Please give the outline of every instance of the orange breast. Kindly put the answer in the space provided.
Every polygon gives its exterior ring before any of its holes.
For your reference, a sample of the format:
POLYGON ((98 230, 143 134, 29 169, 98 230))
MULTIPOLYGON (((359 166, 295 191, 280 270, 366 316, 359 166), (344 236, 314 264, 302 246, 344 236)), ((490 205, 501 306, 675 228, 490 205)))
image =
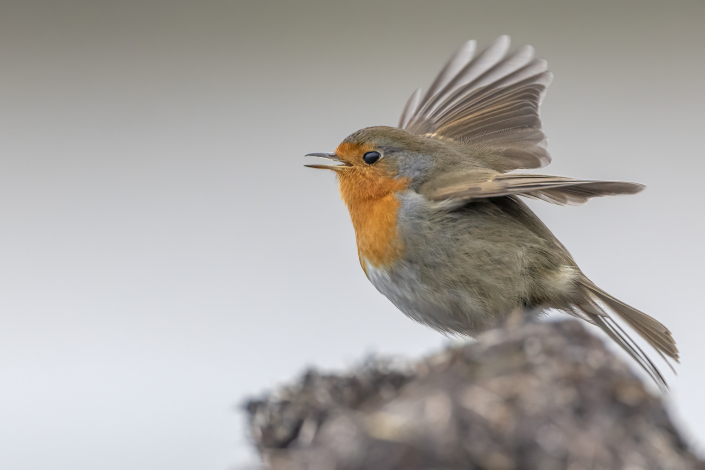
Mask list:
POLYGON ((353 225, 355 229, 358 253, 364 270, 366 268, 364 260, 376 267, 383 267, 391 264, 402 254, 403 247, 398 235, 397 223, 399 203, 394 194, 390 194, 381 199, 373 202, 365 202, 354 204, 348 204, 353 225))
POLYGON ((400 238, 397 226, 400 203, 396 196, 397 192, 407 189, 410 182, 406 179, 394 179, 382 173, 382 168, 364 168, 352 168, 338 174, 341 197, 348 208, 356 235, 358 252, 363 269, 367 269, 364 260, 376 267, 388 266, 400 257, 403 251, 403 244, 400 238))

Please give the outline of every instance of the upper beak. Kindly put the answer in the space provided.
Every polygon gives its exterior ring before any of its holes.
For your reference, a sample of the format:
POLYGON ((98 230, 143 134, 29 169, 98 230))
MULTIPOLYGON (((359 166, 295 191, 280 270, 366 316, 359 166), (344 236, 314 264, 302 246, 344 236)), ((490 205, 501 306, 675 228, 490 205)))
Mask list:
POLYGON ((328 153, 322 152, 320 153, 310 153, 305 156, 310 156, 328 159, 340 163, 340 165, 325 165, 315 164, 303 165, 310 168, 321 169, 325 169, 337 171, 342 168, 353 166, 346 162, 341 160, 335 153, 328 153))

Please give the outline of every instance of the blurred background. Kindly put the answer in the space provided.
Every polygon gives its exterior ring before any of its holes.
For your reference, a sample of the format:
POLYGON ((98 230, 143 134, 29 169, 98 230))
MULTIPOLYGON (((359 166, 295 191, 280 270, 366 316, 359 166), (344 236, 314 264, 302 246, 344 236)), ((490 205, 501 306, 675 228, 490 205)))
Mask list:
POLYGON ((702 455, 705 443, 703 304, 705 214, 703 194, 705 107, 705 1, 337 1, 245 1, 5 2, 0 3, 0 469, 231 469, 256 460, 245 436, 239 403, 295 376, 307 365, 339 370, 373 353, 416 357, 442 348, 449 340, 407 319, 369 284, 358 264, 352 228, 332 174, 304 169, 304 153, 333 150, 347 134, 369 125, 395 125, 406 99, 417 86, 427 86, 450 55, 464 40, 477 39, 482 47, 501 34, 510 34, 514 45, 532 44, 556 76, 541 109, 554 161, 548 173, 575 177, 637 181, 649 187, 638 196, 598 199, 577 208, 530 203, 594 281, 608 292, 663 321, 673 332, 683 355, 676 377, 660 362, 673 389, 667 399, 673 416, 702 455))

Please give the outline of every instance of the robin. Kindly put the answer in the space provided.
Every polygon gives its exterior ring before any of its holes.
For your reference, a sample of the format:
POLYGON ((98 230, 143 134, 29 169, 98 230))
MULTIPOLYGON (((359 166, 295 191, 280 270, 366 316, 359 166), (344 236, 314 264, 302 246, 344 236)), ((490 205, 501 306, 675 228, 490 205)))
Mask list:
POLYGON ((662 388, 667 388, 663 375, 615 321, 612 314, 622 319, 660 354, 678 362, 678 350, 670 331, 657 320, 609 295, 585 276, 567 250, 520 198, 539 199, 561 205, 582 203, 593 197, 636 193, 644 189, 641 184, 516 173, 512 170, 540 168, 551 162, 537 109, 552 78, 545 61, 533 58, 533 47, 525 46, 508 55, 509 38, 503 35, 476 56, 476 41, 466 42, 451 58, 425 93, 420 88, 413 93, 402 112, 398 127, 377 126, 362 129, 345 138, 333 153, 314 153, 306 155, 334 160, 334 165, 313 164, 308 167, 335 171, 341 196, 348 209, 354 227, 360 263, 370 282, 407 316, 440 332, 473 336, 505 320, 514 311, 533 316, 554 308, 598 326, 633 357, 662 388))

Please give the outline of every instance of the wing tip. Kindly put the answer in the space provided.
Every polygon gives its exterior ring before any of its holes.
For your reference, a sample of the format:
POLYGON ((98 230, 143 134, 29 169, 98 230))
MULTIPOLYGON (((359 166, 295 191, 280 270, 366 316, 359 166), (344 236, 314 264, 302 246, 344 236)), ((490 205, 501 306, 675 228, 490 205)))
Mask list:
POLYGON ((508 48, 511 43, 511 39, 510 36, 506 34, 503 34, 499 36, 492 42, 492 45, 497 44, 501 44, 505 45, 505 43, 508 48))

